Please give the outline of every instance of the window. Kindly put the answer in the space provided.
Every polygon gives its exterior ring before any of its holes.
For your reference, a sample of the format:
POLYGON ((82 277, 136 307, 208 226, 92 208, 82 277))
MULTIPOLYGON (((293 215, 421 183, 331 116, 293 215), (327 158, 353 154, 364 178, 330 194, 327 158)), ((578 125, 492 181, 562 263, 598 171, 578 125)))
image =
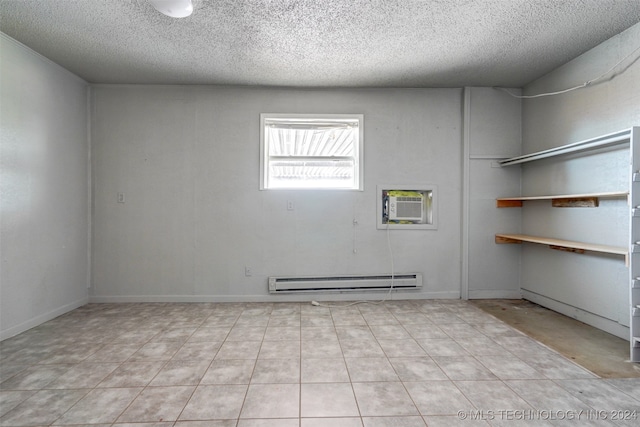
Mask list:
POLYGON ((363 190, 362 171, 363 115, 261 114, 261 189, 348 189, 363 190))

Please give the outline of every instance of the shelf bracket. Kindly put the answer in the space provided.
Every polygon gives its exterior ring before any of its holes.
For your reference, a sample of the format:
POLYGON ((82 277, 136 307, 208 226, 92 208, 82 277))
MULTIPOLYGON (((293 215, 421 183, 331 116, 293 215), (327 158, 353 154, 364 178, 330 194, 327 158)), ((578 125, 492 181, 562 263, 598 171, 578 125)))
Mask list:
POLYGON ((575 253, 580 254, 584 254, 585 250, 583 249, 566 247, 562 246, 553 245, 549 245, 549 248, 560 251, 575 253))
POLYGON ((558 198, 552 199, 552 207, 599 207, 599 197, 583 197, 581 198, 558 198))
POLYGON ((495 243, 498 244, 521 244, 522 240, 508 238, 501 236, 496 235, 495 238, 495 243))
POLYGON ((497 208, 503 208, 522 207, 524 203, 520 200, 503 200, 497 199, 496 204, 497 208))

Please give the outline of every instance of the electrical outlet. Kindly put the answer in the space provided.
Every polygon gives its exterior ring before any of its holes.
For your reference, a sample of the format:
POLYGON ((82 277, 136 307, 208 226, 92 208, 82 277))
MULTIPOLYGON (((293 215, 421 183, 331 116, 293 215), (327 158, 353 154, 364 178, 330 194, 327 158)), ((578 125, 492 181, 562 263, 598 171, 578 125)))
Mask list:
POLYGON ((288 211, 292 211, 295 210, 295 202, 291 200, 287 201, 287 209, 288 211))
POLYGON ((253 275, 253 272, 251 267, 247 266, 245 266, 245 276, 249 277, 253 275))
POLYGON ((121 192, 118 192, 117 195, 117 202, 120 203, 125 203, 125 194, 121 192))

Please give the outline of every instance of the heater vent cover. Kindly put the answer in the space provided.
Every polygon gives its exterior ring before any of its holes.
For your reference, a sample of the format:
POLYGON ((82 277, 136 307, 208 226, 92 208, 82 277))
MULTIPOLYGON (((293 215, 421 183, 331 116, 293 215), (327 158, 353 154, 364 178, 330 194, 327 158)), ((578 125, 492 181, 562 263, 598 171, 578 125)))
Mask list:
POLYGON ((422 274, 418 273, 409 273, 407 274, 381 275, 353 275, 331 276, 305 276, 297 277, 291 276, 269 277, 268 282, 270 293, 293 293, 298 292, 343 291, 382 290, 388 290, 393 283, 393 289, 418 289, 422 287, 422 274))

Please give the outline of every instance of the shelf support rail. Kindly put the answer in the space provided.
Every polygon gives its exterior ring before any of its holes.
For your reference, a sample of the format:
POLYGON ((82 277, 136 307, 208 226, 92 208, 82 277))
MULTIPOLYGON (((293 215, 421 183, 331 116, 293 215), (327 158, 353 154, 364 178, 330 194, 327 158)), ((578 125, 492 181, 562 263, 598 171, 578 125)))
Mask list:
POLYGON ((528 162, 565 154, 610 146, 619 144, 629 142, 631 137, 631 129, 625 130, 595 138, 586 140, 545 150, 503 160, 499 161, 500 166, 508 166, 528 162))

